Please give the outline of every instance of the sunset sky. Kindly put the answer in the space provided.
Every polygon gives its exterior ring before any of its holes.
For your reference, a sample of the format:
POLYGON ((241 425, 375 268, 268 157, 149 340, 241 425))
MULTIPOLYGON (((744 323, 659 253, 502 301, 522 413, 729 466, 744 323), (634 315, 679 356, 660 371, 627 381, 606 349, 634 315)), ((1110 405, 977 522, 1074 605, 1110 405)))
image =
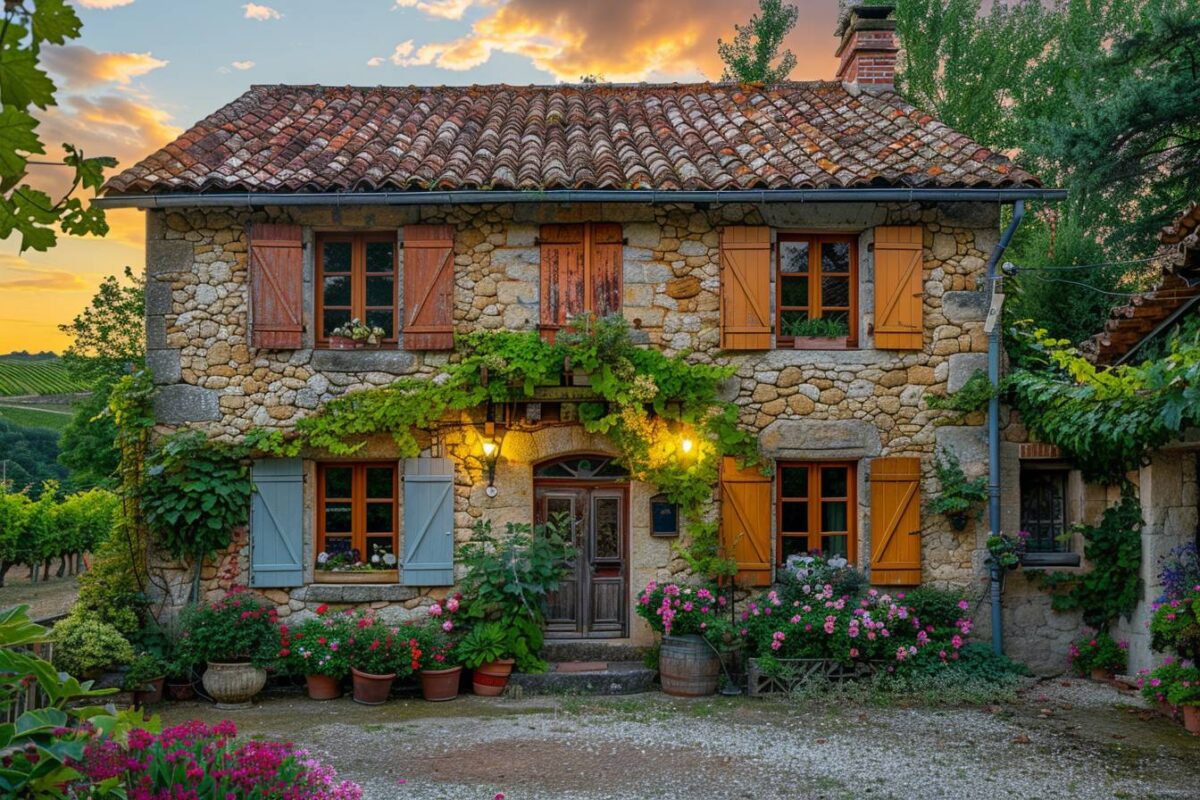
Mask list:
MULTIPOLYGON (((267 0, 261 4, 233 0, 74 0, 84 21, 83 37, 68 47, 46 48, 43 59, 59 85, 58 106, 44 114, 40 132, 48 148, 66 140, 82 147, 86 155, 112 155, 128 167, 255 83, 426 85, 485 83, 555 83, 594 73, 609 81, 688 81, 721 77, 715 40, 732 37, 734 24, 745 22, 757 7, 757 0, 267 0)), ((143 258, 142 212, 120 211, 109 213, 112 230, 104 240, 63 238, 50 252, 19 254, 16 240, 0 242, 0 351, 62 349, 69 341, 55 328, 83 309, 100 279, 130 265, 140 272, 143 258)), ((801 19, 788 43, 800 60, 792 79, 817 79, 833 77, 837 0, 799 0, 801 19)), ((61 182, 63 169, 37 166, 30 180, 50 190, 61 182)))

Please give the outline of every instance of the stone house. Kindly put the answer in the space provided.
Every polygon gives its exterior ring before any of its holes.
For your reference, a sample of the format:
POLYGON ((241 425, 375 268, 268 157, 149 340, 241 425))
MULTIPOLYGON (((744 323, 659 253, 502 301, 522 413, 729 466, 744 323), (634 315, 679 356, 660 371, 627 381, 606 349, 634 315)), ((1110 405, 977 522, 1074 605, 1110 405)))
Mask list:
MULTIPOLYGON (((146 210, 148 363, 155 375, 160 432, 191 426, 233 440, 258 427, 288 428, 332 398, 409 375, 435 379, 454 356, 454 334, 478 330, 538 330, 549 337, 577 313, 621 313, 643 346, 737 369, 724 389, 776 468, 774 478, 725 465, 711 506, 749 584, 767 583, 788 555, 816 548, 845 555, 883 586, 983 586, 986 530, 975 522, 962 532, 922 507, 939 489, 932 475, 935 451, 947 447, 976 475, 986 470, 987 441, 981 424, 939 425, 949 414, 927 408, 926 395, 956 390, 986 362, 987 263, 999 257, 1001 205, 1063 196, 1017 166, 903 101, 891 87, 897 44, 886 7, 852 10, 839 30, 837 81, 758 86, 729 84, 388 87, 256 86, 107 184, 102 205, 146 210), (380 349, 334 349, 331 332, 354 316, 386 330, 380 349), (807 319, 823 319, 838 335, 814 344, 802 336, 807 319)), ((251 584, 288 615, 322 603, 368 603, 401 617, 443 595, 454 583, 453 543, 468 540, 477 519, 526 521, 566 509, 580 526, 576 574, 550 610, 550 636, 646 644, 651 631, 630 612, 641 586, 685 571, 672 549, 678 530, 654 487, 627 479, 611 443, 577 425, 569 386, 497 421, 480 412, 421 433, 422 457, 400 461, 391 439, 371 439, 353 461, 318 452, 257 462, 251 525, 204 579, 209 592, 234 582, 251 584), (388 557, 366 584, 320 568, 319 557, 351 550, 388 557)), ((1013 508, 1018 486, 1001 487, 1013 508)))

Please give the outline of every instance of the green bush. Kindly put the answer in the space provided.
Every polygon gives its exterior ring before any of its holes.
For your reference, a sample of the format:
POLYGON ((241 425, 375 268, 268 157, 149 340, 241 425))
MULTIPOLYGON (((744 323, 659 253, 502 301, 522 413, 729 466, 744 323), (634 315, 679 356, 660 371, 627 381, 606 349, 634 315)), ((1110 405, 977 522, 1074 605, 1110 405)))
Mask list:
POLYGON ((116 628, 102 621, 75 612, 52 627, 51 637, 54 643, 54 663, 57 668, 73 676, 80 677, 107 669, 123 666, 133 662, 135 655, 132 645, 116 628))
POLYGON ((147 687, 154 680, 166 677, 168 670, 168 664, 161 658, 153 654, 144 652, 136 656, 125 673, 123 681, 123 688, 127 690, 141 690, 147 687))
POLYGON ((961 606, 965 598, 961 591, 940 589, 927 586, 921 586, 905 593, 902 598, 906 605, 912 610, 923 625, 933 625, 938 629, 955 627, 958 620, 967 615, 968 609, 961 606))
POLYGON ((473 669, 485 663, 499 660, 510 656, 508 637, 504 628, 499 624, 494 622, 477 625, 458 643, 457 652, 465 667, 473 669))
POLYGON ((128 525, 110 530, 93 553, 91 568, 79 576, 79 593, 72 613, 85 613, 115 627, 126 637, 135 638, 139 636, 149 603, 138 583, 138 558, 144 551, 145 544, 135 536, 131 542, 127 537, 131 533, 128 525))

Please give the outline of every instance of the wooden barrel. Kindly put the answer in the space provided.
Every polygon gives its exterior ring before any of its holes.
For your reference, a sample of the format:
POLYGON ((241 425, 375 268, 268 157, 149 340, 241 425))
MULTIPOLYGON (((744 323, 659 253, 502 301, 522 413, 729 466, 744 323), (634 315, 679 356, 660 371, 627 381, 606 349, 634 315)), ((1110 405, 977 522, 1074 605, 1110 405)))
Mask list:
POLYGON ((715 650, 699 635, 663 636, 659 662, 660 677, 663 691, 670 695, 684 697, 695 697, 711 695, 717 690, 720 671, 720 660, 715 650))

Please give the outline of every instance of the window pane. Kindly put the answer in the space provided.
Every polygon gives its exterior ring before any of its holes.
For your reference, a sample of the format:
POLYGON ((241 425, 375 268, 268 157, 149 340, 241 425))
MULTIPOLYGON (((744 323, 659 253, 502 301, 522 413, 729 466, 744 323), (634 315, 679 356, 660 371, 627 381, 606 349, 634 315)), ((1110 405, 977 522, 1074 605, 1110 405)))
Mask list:
POLYGON ((786 536, 781 540, 779 559, 781 563, 785 562, 788 557, 792 555, 805 555, 809 550, 807 537, 796 537, 786 536))
POLYGON ((848 470, 844 467, 822 467, 821 472, 821 493, 823 497, 836 498, 848 496, 847 487, 848 470))
POLYGON ((780 315, 780 335, 787 336, 797 335, 794 332, 799 324, 808 318, 808 312, 804 311, 783 311, 780 315))
POLYGON ((781 530, 790 533, 802 533, 808 531, 808 504, 804 502, 783 502, 782 510, 781 530))
POLYGON ((371 276, 366 279, 366 306, 394 306, 394 278, 390 276, 371 276))
POLYGON ((599 558, 619 558, 621 553, 619 517, 620 504, 618 498, 595 498, 592 511, 595 534, 594 557, 599 558))
POLYGON ((827 501, 822 503, 821 511, 822 515, 821 523, 823 532, 839 532, 848 530, 847 521, 847 501, 827 501))
POLYGON ((848 536, 843 535, 839 536, 828 536, 822 538, 822 554, 828 557, 837 556, 848 558, 848 536))
POLYGON ((322 243, 322 268, 325 273, 344 272, 351 272, 351 260, 352 244, 348 242, 327 242, 322 243))
POLYGON ((848 307, 850 303, 850 277, 833 277, 823 276, 821 280, 821 303, 823 307, 837 306, 848 307))
POLYGON ((324 278, 323 287, 323 303, 327 306, 351 306, 351 276, 333 276, 324 278))
POLYGON ((808 306, 808 278, 781 278, 781 306, 808 306))
POLYGON ((393 478, 394 470, 390 467, 372 467, 366 469, 366 479, 367 483, 366 494, 367 498, 393 498, 394 484, 393 478))
POLYGON ((394 505, 390 502, 374 502, 366 504, 366 532, 371 533, 390 533, 393 529, 393 513, 394 505))
POLYGON ((1030 536, 1027 542, 1027 552, 1069 552, 1069 542, 1062 538, 1067 529, 1065 502, 1066 473, 1062 471, 1032 469, 1022 471, 1020 482, 1021 486, 1021 506, 1020 511, 1021 529, 1029 532, 1030 536))
POLYGON ((368 310, 366 314, 366 324, 372 327, 381 327, 385 332, 386 336, 391 337, 393 333, 394 316, 392 311, 368 310))
POLYGON ((845 242, 822 243, 821 250, 821 272, 849 272, 850 266, 850 244, 845 242))
POLYGON ((844 323, 848 330, 849 318, 849 311, 822 311, 822 319, 835 320, 844 323))
POLYGON ((795 274, 796 273, 808 273, 809 246, 807 242, 793 242, 781 242, 781 262, 780 267, 782 272, 795 274))
POLYGON ((335 329, 349 322, 351 317, 351 312, 348 310, 330 310, 326 309, 323 313, 323 320, 322 329, 323 335, 328 336, 335 329))
POLYGON ((808 496, 808 467, 781 467, 780 474, 782 496, 792 498, 803 498, 808 496))
POLYGON ((352 471, 351 467, 330 467, 325 469, 325 498, 349 498, 351 494, 352 471))
POLYGON ((324 530, 328 533, 351 533, 351 503, 327 503, 325 509, 324 530))
POLYGON ((334 537, 326 536, 325 541, 325 551, 331 555, 351 552, 351 540, 349 536, 334 537))
POLYGON ((366 272, 394 272, 394 260, 393 256, 394 242, 367 242, 366 247, 366 272))

